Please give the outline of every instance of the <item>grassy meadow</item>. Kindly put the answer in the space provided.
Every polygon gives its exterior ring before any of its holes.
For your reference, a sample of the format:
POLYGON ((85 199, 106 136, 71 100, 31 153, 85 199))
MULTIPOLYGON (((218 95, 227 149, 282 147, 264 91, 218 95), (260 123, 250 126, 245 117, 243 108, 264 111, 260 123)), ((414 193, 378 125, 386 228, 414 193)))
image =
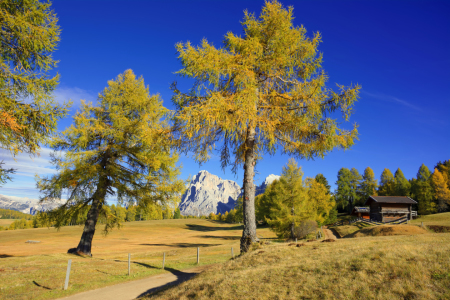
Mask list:
MULTIPOLYGON (((405 235, 395 235, 383 236, 382 226, 367 227, 360 229, 360 237, 340 239, 327 243, 318 241, 310 242, 301 242, 299 248, 293 243, 271 243, 267 245, 260 245, 258 249, 240 257, 212 267, 189 281, 147 297, 149 299, 315 299, 450 299, 450 233, 434 233, 415 225, 397 225, 398 231, 405 231, 405 235), (369 230, 376 235, 361 234, 369 230)), ((425 217, 429 225, 435 224, 433 218, 442 225, 450 221, 450 213, 425 217)), ((416 223, 421 224, 420 218, 416 223)))
MULTIPOLYGON (((200 247, 200 266, 228 261, 231 255, 231 247, 233 247, 235 255, 239 254, 239 240, 242 233, 242 225, 224 223, 216 221, 189 219, 179 219, 177 220, 160 220, 125 223, 123 228, 114 230, 106 237, 102 236, 101 226, 97 229, 93 242, 92 257, 82 257, 65 253, 69 248, 77 246, 82 232, 82 226, 63 227, 59 232, 52 228, 44 228, 4 231, 0 231, 0 299, 53 299, 92 289, 175 270, 182 270, 197 266, 196 261, 197 247, 200 247), (64 282, 68 259, 72 259, 69 289, 63 292, 64 282), (127 275, 127 263, 128 253, 131 253, 131 276, 127 275), (161 270, 163 252, 166 252, 165 270, 161 270), (40 243, 25 243, 29 240, 40 241, 40 243)), ((259 237, 271 239, 276 237, 267 227, 256 230, 259 237)))
POLYGON ((14 222, 15 221, 17 220, 15 219, 0 219, 0 226, 4 226, 4 227, 8 226, 14 222))

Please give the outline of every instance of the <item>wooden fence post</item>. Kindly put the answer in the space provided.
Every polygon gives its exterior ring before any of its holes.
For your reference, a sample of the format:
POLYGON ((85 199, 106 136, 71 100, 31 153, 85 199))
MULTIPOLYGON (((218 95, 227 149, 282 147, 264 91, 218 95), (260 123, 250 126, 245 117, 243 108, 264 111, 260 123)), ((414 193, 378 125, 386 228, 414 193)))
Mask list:
POLYGON ((128 276, 130 276, 130 252, 128 255, 128 276))
POLYGON ((231 257, 234 258, 233 246, 232 248, 231 246, 231 257))
POLYGON ((197 249, 197 264, 199 264, 199 246, 197 249))
POLYGON ((163 254, 163 261, 162 268, 164 271, 165 263, 165 251, 163 254))
POLYGON ((421 223, 421 227, 423 228, 424 227, 423 224, 423 220, 421 223))
POLYGON ((65 290, 67 290, 68 286, 70 273, 71 265, 71 258, 70 260, 69 258, 68 263, 67 269, 65 282, 64 289, 65 290))

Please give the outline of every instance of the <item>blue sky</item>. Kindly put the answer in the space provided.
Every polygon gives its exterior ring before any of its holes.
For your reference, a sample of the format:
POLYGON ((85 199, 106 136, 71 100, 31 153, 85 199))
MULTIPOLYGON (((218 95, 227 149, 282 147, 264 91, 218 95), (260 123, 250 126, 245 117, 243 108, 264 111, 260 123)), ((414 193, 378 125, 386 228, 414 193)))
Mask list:
MULTIPOLYGON (((450 158, 450 27, 450 1, 281 1, 285 7, 293 5, 296 26, 304 25, 310 35, 317 31, 321 32, 323 41, 319 46, 324 58, 323 68, 329 75, 328 87, 335 87, 335 83, 346 85, 357 83, 362 86, 361 98, 356 104, 350 121, 359 125, 360 140, 348 151, 335 150, 323 159, 297 161, 308 177, 322 172, 333 187, 340 167, 357 168, 361 173, 370 165, 378 179, 385 167, 393 172, 400 167, 407 178, 415 177, 422 162, 432 169, 436 163, 450 158)), ((98 93, 103 90, 109 80, 128 69, 132 69, 136 75, 142 75, 152 94, 159 93, 164 101, 164 105, 172 110, 170 83, 177 80, 183 90, 187 90, 193 81, 177 77, 174 73, 181 68, 174 47, 176 43, 190 41, 197 46, 204 37, 219 47, 227 31, 242 34, 241 20, 245 9, 258 15, 265 2, 261 1, 84 1, 57 0, 52 4, 62 30, 60 46, 53 56, 60 61, 56 70, 61 76, 60 85, 54 96, 60 101, 71 99, 75 102, 74 112, 81 99, 95 101, 98 93)), ((8 153, 0 150, 0 158, 19 171, 13 180, 0 188, 0 194, 21 197, 38 198, 39 194, 35 187, 34 174, 49 175, 54 172, 48 162, 49 149, 44 146, 41 156, 31 160, 27 155, 20 155, 15 162, 8 153)), ((243 170, 234 175, 230 169, 222 172, 218 156, 213 156, 209 162, 200 166, 189 157, 181 157, 183 179, 204 169, 223 178, 234 180, 242 186, 243 170)), ((256 185, 270 174, 279 174, 290 157, 279 154, 265 157, 257 165, 256 185)), ((72 122, 70 117, 60 121, 59 130, 66 128, 72 122)))

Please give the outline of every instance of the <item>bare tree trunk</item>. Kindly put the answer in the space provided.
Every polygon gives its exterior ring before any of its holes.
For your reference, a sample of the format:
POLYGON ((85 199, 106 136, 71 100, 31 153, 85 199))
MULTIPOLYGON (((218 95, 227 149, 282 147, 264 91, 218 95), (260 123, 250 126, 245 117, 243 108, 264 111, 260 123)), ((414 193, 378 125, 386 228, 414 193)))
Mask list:
POLYGON ((95 227, 98 220, 99 214, 101 209, 103 205, 106 194, 107 183, 106 182, 107 179, 100 179, 97 189, 93 196, 93 201, 90 209, 87 215, 87 217, 81 238, 77 248, 69 249, 68 253, 74 253, 91 256, 92 241, 95 233, 95 227))
POLYGON ((243 219, 244 227, 242 237, 240 243, 240 247, 241 253, 248 252, 252 243, 259 241, 256 235, 255 208, 255 186, 253 182, 254 178, 255 155, 254 151, 255 137, 255 128, 248 126, 247 133, 244 168, 244 177, 243 184, 244 188, 243 207, 243 219))

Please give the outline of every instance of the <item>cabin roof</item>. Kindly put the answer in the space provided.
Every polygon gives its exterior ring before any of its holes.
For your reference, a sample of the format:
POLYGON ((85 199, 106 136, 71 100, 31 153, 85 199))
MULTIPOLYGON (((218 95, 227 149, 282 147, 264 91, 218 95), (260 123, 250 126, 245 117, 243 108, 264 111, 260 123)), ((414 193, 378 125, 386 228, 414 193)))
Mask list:
POLYGON ((406 204, 416 204, 418 203, 414 200, 408 197, 404 196, 370 196, 365 203, 365 205, 366 205, 372 201, 374 201, 378 203, 387 203, 406 204))
POLYGON ((353 210, 354 212, 359 213, 370 213, 370 207, 354 207, 353 210))

